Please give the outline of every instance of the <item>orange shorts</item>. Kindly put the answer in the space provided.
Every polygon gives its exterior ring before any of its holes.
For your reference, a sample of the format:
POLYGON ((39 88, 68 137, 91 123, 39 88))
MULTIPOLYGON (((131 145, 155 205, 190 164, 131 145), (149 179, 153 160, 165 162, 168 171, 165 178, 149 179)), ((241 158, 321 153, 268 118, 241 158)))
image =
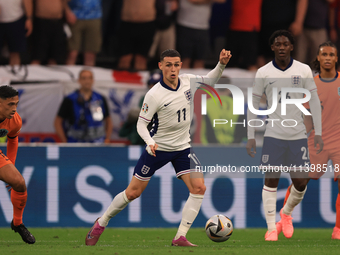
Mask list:
POLYGON ((11 160, 8 158, 7 157, 0 149, 0 168, 1 168, 6 165, 11 164, 12 164, 11 160))
POLYGON ((316 180, 320 178, 325 172, 329 172, 330 171, 334 172, 334 180, 335 182, 340 175, 340 148, 330 149, 332 150, 325 149, 318 154, 316 154, 317 150, 313 146, 309 146, 310 167, 309 176, 311 178, 316 180), (328 165, 328 160, 332 160, 333 165, 331 169, 328 165))

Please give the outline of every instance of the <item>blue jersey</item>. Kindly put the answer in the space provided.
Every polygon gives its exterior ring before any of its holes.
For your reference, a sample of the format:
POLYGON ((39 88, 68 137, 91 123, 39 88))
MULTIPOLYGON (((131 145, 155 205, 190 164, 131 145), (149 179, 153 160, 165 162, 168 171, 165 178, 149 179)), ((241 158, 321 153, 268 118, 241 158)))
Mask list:
POLYGON ((68 142, 103 142, 105 138, 105 129, 103 120, 109 116, 109 112, 105 98, 101 95, 93 91, 91 97, 87 102, 83 99, 78 90, 65 97, 59 110, 58 115, 60 117, 64 120, 63 124, 65 133, 67 138, 68 142))
POLYGON ((77 19, 85 20, 92 19, 98 19, 102 17, 102 13, 101 0, 72 0, 68 3, 70 8, 74 13, 76 15, 77 19))

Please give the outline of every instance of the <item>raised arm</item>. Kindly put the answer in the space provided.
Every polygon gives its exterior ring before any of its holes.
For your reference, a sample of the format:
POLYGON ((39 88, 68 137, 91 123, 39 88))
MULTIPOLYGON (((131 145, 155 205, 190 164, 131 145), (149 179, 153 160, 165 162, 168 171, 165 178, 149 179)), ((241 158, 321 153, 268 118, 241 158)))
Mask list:
POLYGON ((203 76, 204 82, 208 83, 210 85, 214 85, 218 81, 222 74, 231 57, 232 57, 231 52, 224 49, 222 49, 221 53, 220 51, 219 61, 215 68, 210 71, 207 75, 203 76))

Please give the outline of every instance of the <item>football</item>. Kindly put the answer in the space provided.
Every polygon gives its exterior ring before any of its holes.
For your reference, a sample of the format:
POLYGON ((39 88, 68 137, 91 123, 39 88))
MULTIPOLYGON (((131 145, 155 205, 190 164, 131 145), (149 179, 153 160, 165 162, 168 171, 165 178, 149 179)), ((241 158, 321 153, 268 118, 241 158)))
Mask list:
POLYGON ((223 215, 219 214, 220 215, 215 215, 210 218, 206 223, 205 228, 207 236, 213 241, 216 242, 223 242, 229 239, 233 232, 233 225, 231 220, 227 217, 223 215))

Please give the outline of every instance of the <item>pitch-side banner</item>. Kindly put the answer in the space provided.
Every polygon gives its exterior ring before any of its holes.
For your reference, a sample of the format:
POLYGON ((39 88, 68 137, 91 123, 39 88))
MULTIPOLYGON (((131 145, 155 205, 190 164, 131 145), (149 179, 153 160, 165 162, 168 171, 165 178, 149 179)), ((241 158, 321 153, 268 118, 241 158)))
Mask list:
POLYGON ((15 85, 15 87, 19 92, 19 102, 17 110, 21 117, 23 122, 21 133, 54 133, 53 123, 61 101, 63 97, 63 86, 58 82, 50 84, 41 84, 19 85, 15 85))
POLYGON ((24 66, 17 66, 13 67, 7 66, 0 66, 0 83, 5 84, 9 82, 15 83, 20 82, 49 81, 77 81, 79 72, 84 68, 89 69, 94 73, 95 80, 100 81, 122 82, 133 83, 145 84, 150 74, 146 71, 134 72, 134 73, 123 71, 115 71, 115 70, 97 67, 73 66, 63 66, 59 65, 51 66, 28 65, 24 66))
MULTIPOLYGON (((33 133, 50 134, 55 133, 54 124, 54 120, 64 96, 69 94, 80 86, 75 82, 62 82, 58 83, 14 85, 14 86, 19 92, 19 99, 18 112, 22 118, 23 122, 21 133, 23 135, 33 133)), ((99 81, 94 84, 94 90, 100 93, 106 98, 114 127, 112 139, 117 139, 119 130, 122 124, 126 119, 128 112, 133 108, 139 108, 138 104, 140 99, 144 95, 146 91, 144 86, 132 84, 118 83, 99 81)))
MULTIPOLYGON (((114 196, 126 188, 132 177, 133 171, 139 157, 144 148, 137 146, 122 147, 100 146, 76 147, 72 146, 62 147, 51 145, 36 147, 19 147, 16 166, 25 178, 28 192, 28 199, 23 218, 25 225, 29 227, 91 227, 96 219, 102 215, 111 202, 114 196)), ((247 172, 242 176, 236 177, 227 172, 215 173, 205 173, 206 194, 203 200, 202 207, 193 226, 203 228, 207 219, 216 214, 223 214, 231 218, 236 228, 257 227, 266 227, 262 202, 262 196, 263 178, 248 178, 247 172)), ((132 202, 120 213, 110 221, 109 227, 177 227, 181 219, 181 212, 189 193, 184 183, 176 178, 172 165, 167 165, 155 173, 141 197, 132 202)), ((333 228, 335 223, 335 203, 337 195, 337 183, 331 178, 323 178, 318 181, 310 180, 303 202, 295 208, 293 215, 293 222, 295 227, 324 227, 333 228)), ((231 147, 225 149, 223 155, 228 158, 232 169, 240 169, 245 166, 255 166, 260 162, 261 148, 257 149, 257 156, 253 158, 248 157, 245 148, 231 147)), ((0 182, 0 227, 9 227, 13 213, 10 195, 3 182, 0 182)), ((282 206, 286 190, 290 183, 289 176, 283 174, 279 184, 277 196, 277 220, 279 220, 279 212, 282 206)), ((202 165, 206 159, 203 157, 206 147, 196 148, 196 154, 201 160, 202 165)), ((219 147, 210 147, 219 156, 219 147)))
MULTIPOLYGON (((0 85, 12 84, 15 88, 19 90, 19 97, 20 101, 18 111, 23 120, 23 125, 19 141, 32 142, 46 141, 51 142, 55 141, 54 119, 64 96, 69 94, 80 87, 77 82, 79 71, 83 69, 83 66, 22 66, 12 68, 8 66, 4 66, 0 68, 0 85), (46 140, 41 140, 39 137, 44 136, 46 140), (26 83, 21 85, 19 83, 26 83)), ((114 128, 111 139, 115 140, 119 139, 118 134, 120 128, 126 119, 129 111, 133 108, 139 108, 139 100, 146 94, 146 83, 149 76, 149 72, 137 72, 133 73, 124 71, 117 71, 103 68, 93 67, 94 79, 95 79, 94 90, 100 93, 106 98, 109 108, 114 128)))

